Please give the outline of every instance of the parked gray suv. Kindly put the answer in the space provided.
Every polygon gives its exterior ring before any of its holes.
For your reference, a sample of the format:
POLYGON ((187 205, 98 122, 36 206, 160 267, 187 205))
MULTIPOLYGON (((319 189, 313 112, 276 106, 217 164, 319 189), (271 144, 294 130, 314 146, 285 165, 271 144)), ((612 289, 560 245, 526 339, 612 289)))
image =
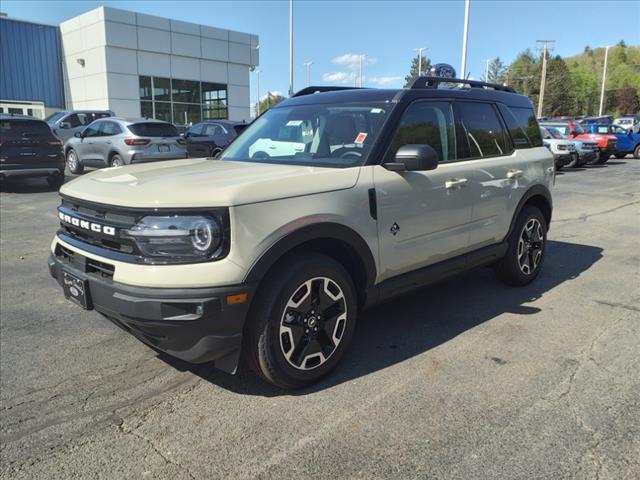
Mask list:
POLYGON ((82 131, 77 133, 65 143, 64 149, 67 165, 71 173, 78 174, 82 173, 86 165, 100 168, 111 166, 118 166, 153 161, 182 159, 187 157, 186 142, 179 134, 175 126, 166 122, 144 118, 126 119, 114 117, 94 121, 82 131))
POLYGON ((58 111, 50 115, 45 119, 55 136, 60 139, 63 143, 75 135, 76 132, 81 131, 88 125, 97 119, 115 116, 114 112, 109 110, 72 110, 70 111, 58 111))

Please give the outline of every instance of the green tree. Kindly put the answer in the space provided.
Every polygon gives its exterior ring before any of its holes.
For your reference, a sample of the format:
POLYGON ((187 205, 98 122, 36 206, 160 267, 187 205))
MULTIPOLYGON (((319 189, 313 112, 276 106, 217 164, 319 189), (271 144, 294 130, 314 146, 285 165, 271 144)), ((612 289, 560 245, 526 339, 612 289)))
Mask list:
POLYGON ((262 100, 259 101, 259 110, 260 114, 264 113, 267 110, 272 106, 277 104, 285 99, 285 97, 279 94, 273 94, 270 92, 268 92, 266 97, 262 100))
POLYGON ((619 115, 635 113, 640 112, 640 97, 636 88, 630 85, 627 85, 618 91, 616 97, 616 110, 619 115))
MULTIPOLYGON (((405 88, 418 76, 419 60, 419 55, 417 55, 411 60, 410 72, 405 78, 405 88)), ((422 58, 422 74, 427 75, 431 67, 431 61, 428 57, 424 56, 422 58)))
POLYGON ((496 83, 500 84, 506 82, 507 70, 507 66, 501 61, 499 57, 496 57, 489 62, 488 71, 488 75, 485 81, 492 83, 496 83))
POLYGON ((540 62, 533 54, 530 49, 528 49, 518 55, 510 67, 507 76, 507 83, 511 86, 518 92, 529 97, 536 105, 540 87, 540 71, 541 67, 540 62))
POLYGON ((559 55, 547 60, 547 76, 544 96, 543 111, 543 115, 548 116, 566 115, 572 113, 575 106, 575 100, 572 96, 572 78, 569 70, 564 60, 559 55))

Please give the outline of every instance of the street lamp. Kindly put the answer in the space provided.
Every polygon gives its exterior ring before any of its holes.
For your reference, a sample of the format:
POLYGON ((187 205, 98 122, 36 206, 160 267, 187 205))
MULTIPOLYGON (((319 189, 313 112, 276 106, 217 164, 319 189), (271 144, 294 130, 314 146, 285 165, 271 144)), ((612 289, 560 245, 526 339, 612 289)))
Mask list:
POLYGON ((604 99, 606 79, 606 75, 608 60, 608 51, 611 46, 609 45, 605 47, 605 53, 603 70, 601 90, 600 103, 599 108, 599 112, 598 116, 602 116, 603 114, 604 99))
POLYGON ((467 51, 468 31, 470 8, 470 0, 465 0, 465 9, 464 26, 463 37, 462 58, 461 63, 460 78, 466 78, 466 71, 467 51))
POLYGON ((367 56, 362 54, 360 55, 359 56, 359 68, 360 72, 359 79, 359 87, 362 88, 363 86, 363 64, 364 60, 366 57, 367 56))
POLYGON ((256 109, 256 117, 260 115, 260 76, 261 70, 257 69, 253 71, 256 73, 257 92, 256 109))
POLYGON ((290 33, 289 37, 290 42, 289 55, 289 94, 290 98, 294 94, 293 87, 294 78, 293 67, 294 44, 293 35, 293 15, 294 13, 293 0, 290 0, 290 17, 289 21, 290 33))
POLYGON ((307 86, 310 86, 311 72, 311 67, 313 64, 313 62, 312 61, 308 61, 304 63, 304 67, 305 65, 307 69, 307 86))
POLYGON ((422 52, 428 49, 424 47, 420 47, 418 48, 414 48, 413 51, 417 51, 418 53, 418 77, 422 75, 422 52))

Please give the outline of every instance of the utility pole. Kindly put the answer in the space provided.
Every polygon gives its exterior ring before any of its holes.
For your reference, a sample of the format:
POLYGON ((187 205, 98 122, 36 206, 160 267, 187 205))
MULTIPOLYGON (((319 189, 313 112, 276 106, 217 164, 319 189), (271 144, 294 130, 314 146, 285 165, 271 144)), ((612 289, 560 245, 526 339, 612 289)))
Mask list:
POLYGON ((461 66, 461 70, 459 76, 461 78, 466 78, 466 72, 467 52, 468 34, 468 30, 470 10, 470 0, 465 0, 465 10, 464 25, 463 40, 462 55, 461 66))
POLYGON ((359 87, 362 88, 363 84, 363 61, 365 57, 365 55, 361 55, 363 54, 359 55, 359 68, 360 72, 359 79, 359 87))
POLYGON ((602 79, 601 94, 600 99, 599 112, 598 116, 603 116, 604 98, 605 93, 606 75, 608 59, 608 53, 610 46, 605 46, 605 52, 603 72, 602 79))
POLYGON ((256 112, 256 117, 260 115, 260 72, 262 72, 258 69, 255 70, 256 75, 257 91, 256 112))
POLYGON ((289 96, 292 97, 294 93, 294 88, 293 84, 294 80, 293 65, 294 45, 293 40, 293 15, 294 13, 293 0, 290 0, 290 20, 289 24, 290 30, 289 41, 290 39, 289 54, 289 96))
POLYGON ((554 40, 538 40, 535 42, 543 44, 543 58, 541 78, 541 83, 539 100, 537 116, 542 117, 544 96, 546 80, 546 72, 547 60, 548 44, 556 42, 554 40))
POLYGON ((485 62, 486 64, 484 81, 486 82, 490 81, 488 80, 489 68, 489 64, 491 60, 492 59, 486 59, 485 62))
POLYGON ((311 75, 311 65, 313 65, 313 63, 312 61, 308 61, 304 63, 307 69, 307 86, 310 86, 311 82, 310 83, 311 75))
POLYGON ((418 77, 422 75, 422 52, 427 49, 423 47, 418 47, 420 48, 414 48, 413 50, 418 52, 418 77))

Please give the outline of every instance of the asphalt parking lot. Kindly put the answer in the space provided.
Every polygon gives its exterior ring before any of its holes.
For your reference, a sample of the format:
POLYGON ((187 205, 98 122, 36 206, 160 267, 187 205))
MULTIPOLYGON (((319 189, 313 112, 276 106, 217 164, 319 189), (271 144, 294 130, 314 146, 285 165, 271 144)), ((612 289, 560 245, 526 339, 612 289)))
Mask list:
POLYGON ((554 193, 555 208, 544 268, 538 280, 526 288, 514 289, 498 283, 489 269, 481 269, 362 314, 352 347, 337 370, 320 384, 298 392, 281 392, 244 372, 233 378, 206 365, 195 367, 162 357, 97 314, 83 311, 66 300, 45 267, 49 244, 56 229, 57 194, 39 182, 8 186, 0 195, 1 266, 0 379, 0 477, 8 479, 95 478, 319 478, 558 479, 563 478, 640 479, 640 161, 629 157, 608 164, 559 174, 554 193))

